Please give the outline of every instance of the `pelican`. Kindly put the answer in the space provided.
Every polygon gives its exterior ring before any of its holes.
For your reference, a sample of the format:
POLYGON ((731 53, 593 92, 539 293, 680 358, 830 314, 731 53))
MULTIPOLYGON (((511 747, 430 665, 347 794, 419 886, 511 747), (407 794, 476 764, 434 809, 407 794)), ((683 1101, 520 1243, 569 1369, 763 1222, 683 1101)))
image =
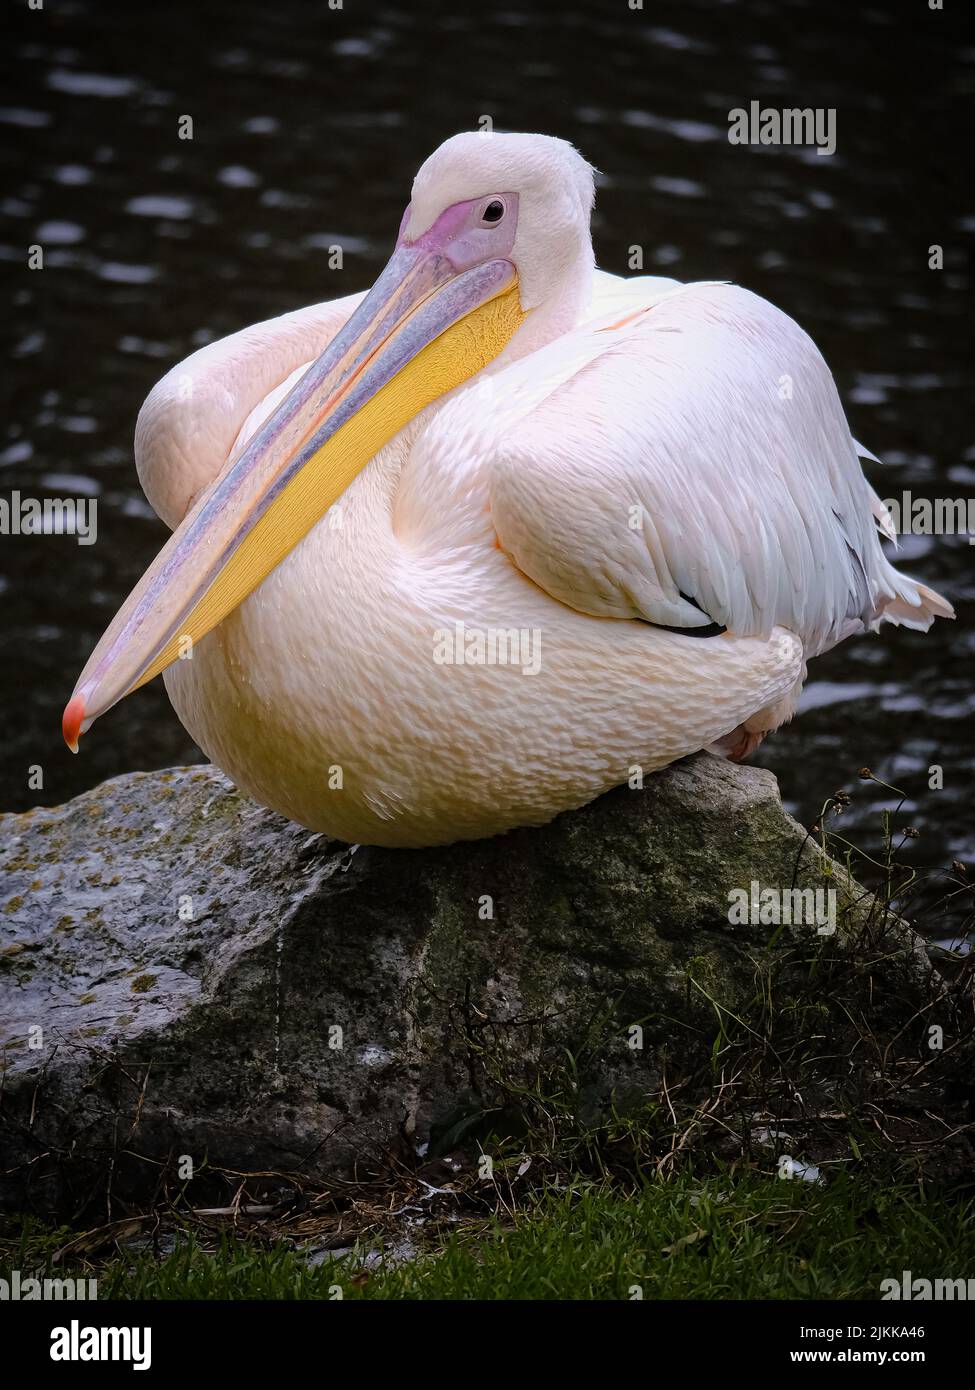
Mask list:
POLYGON ((543 135, 462 133, 447 140, 419 168, 391 258, 372 289, 258 323, 194 353, 156 384, 138 416, 134 449, 141 486, 172 535, 98 643, 63 714, 69 747, 118 701, 161 672, 177 715, 198 745, 248 796, 301 824, 345 841, 407 848, 471 839, 539 823, 706 747, 739 759, 793 715, 810 658, 885 621, 923 630, 952 606, 888 563, 878 533, 895 539, 890 518, 863 471, 831 374, 811 339, 779 309, 735 284, 618 277, 596 270, 590 233, 595 171, 567 141, 543 135))

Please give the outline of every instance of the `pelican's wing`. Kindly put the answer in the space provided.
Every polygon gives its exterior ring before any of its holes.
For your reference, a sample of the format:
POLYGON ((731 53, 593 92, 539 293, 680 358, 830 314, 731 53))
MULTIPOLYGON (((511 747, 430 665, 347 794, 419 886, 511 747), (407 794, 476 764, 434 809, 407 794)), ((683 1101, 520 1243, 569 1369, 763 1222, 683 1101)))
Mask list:
POLYGON ((673 278, 648 276, 622 277, 596 269, 593 273, 592 284, 591 317, 595 319, 622 309, 626 311, 650 307, 664 295, 681 287, 681 283, 673 278))
POLYGON ((740 635, 767 637, 779 625, 799 635, 809 656, 853 633, 876 625, 882 616, 922 628, 951 607, 892 568, 882 553, 875 527, 877 499, 863 474, 831 374, 811 340, 795 323, 764 300, 736 286, 708 283, 652 290, 650 307, 641 312, 638 298, 612 305, 609 314, 495 375, 493 437, 486 466, 494 522, 502 548, 525 574, 562 602, 591 615, 641 619, 672 628, 714 630, 714 624, 740 635))
POLYGON ((293 381, 322 352, 364 297, 362 293, 306 307, 253 325, 203 347, 171 369, 153 388, 140 410, 135 435, 135 459, 143 491, 161 518, 173 529, 181 521, 194 497, 215 479, 234 446, 261 424, 293 381))

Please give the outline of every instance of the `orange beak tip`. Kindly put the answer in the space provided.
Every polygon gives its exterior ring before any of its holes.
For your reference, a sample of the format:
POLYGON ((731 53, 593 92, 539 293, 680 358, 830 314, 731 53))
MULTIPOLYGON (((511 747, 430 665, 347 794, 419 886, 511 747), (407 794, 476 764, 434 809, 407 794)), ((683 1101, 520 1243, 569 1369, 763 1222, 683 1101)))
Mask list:
POLYGON ((79 740, 85 713, 84 698, 77 694, 68 703, 64 711, 62 721, 62 730, 64 739, 69 749, 76 755, 79 750, 79 740))

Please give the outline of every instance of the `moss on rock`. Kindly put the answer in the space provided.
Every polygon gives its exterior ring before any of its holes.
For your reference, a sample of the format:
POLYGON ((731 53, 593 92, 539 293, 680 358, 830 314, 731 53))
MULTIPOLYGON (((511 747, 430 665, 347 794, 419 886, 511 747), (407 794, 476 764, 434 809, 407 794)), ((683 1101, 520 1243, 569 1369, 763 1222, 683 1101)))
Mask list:
MULTIPOLYGON (((864 921, 864 895, 783 810, 773 775, 701 754, 658 774, 640 791, 621 788, 546 827, 424 852, 349 847, 309 833, 242 798, 217 769, 193 767, 123 776, 60 808, 4 817, 0 866, 7 880, 0 941, 0 1015, 3 1037, 31 1040, 7 1052, 0 1115, 0 1165, 8 1171, 6 1197, 79 1188, 112 1160, 115 1191, 137 1193, 157 1182, 159 1161, 178 1154, 239 1169, 295 1167, 326 1173, 377 1160, 393 1145, 465 1127, 498 1070, 528 1087, 553 1058, 576 1058, 581 1091, 592 1108, 633 1103, 655 1086, 668 1056, 708 1055, 719 1023, 753 995, 762 961, 801 946, 805 972, 818 951, 815 926, 732 925, 728 892, 750 886, 836 888, 841 936, 864 921)), ((910 1016, 925 961, 906 928, 886 923, 889 947, 878 965, 889 1007, 910 1016)))

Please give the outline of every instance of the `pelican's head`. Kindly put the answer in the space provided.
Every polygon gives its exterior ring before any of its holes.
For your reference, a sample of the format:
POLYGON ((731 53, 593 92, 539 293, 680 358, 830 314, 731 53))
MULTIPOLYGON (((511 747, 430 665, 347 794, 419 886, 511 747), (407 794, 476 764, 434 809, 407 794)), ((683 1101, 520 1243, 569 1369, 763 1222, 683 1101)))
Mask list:
POLYGON ((73 751, 93 720, 183 655, 246 598, 313 526, 381 447, 425 406, 485 368, 525 326, 544 323, 543 337, 555 336, 575 318, 592 259, 588 225, 593 196, 592 170, 567 142, 542 135, 460 134, 445 142, 419 169, 392 258, 349 321, 245 447, 230 458, 212 487, 199 499, 122 606, 92 654, 63 713, 64 737, 73 751))
POLYGON ((414 241, 428 233, 446 215, 455 215, 455 208, 469 208, 472 216, 506 227, 511 238, 508 258, 517 270, 521 308, 526 311, 576 309, 574 289, 589 295, 593 259, 589 224, 594 200, 593 169, 570 144, 558 138, 534 134, 465 132, 446 140, 421 166, 413 185, 411 202, 403 217, 400 239, 414 241))

